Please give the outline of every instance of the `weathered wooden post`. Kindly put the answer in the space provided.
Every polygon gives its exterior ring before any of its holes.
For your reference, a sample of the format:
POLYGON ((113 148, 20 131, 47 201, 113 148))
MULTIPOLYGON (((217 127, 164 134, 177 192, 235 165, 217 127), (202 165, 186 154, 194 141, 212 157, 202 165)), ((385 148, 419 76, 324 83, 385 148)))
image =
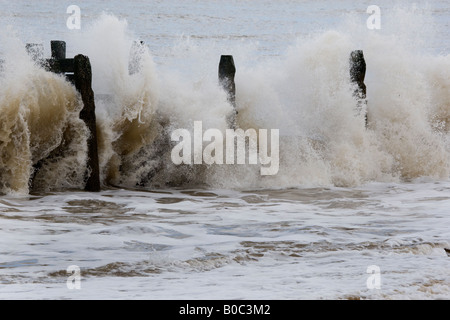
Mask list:
POLYGON ((95 192, 100 191, 100 174, 98 152, 97 136, 96 121, 95 108, 94 93, 92 89, 92 73, 90 61, 88 57, 80 54, 74 57, 74 83, 76 88, 81 95, 84 106, 80 113, 80 117, 86 124, 90 133, 87 143, 88 143, 88 158, 85 190, 95 192))
MULTIPOLYGON (((82 55, 78 55, 72 59, 66 59, 66 43, 63 41, 51 41, 51 58, 46 60, 41 59, 43 51, 40 45, 29 44, 25 45, 28 52, 34 60, 40 60, 47 70, 55 73, 64 74, 67 79, 72 82, 82 98, 83 106, 79 116, 86 124, 90 134, 87 141, 88 147, 88 158, 85 179, 86 182, 84 190, 88 191, 100 191, 101 187, 100 182, 100 175, 98 151, 95 106, 94 93, 92 89, 92 71, 90 62, 88 57, 82 55)), ((42 166, 45 160, 52 157, 51 153, 48 158, 41 159, 33 165, 34 169, 31 175, 29 184, 33 189, 34 178, 42 166)))
POLYGON ((233 57, 232 55, 222 55, 220 59, 218 71, 219 82, 227 93, 228 100, 232 105, 234 109, 232 113, 227 119, 230 125, 230 127, 234 129, 236 126, 236 117, 237 113, 236 109, 235 96, 236 92, 235 85, 235 76, 236 70, 233 57))
MULTIPOLYGON (((362 50, 356 50, 351 52, 350 59, 350 77, 351 81, 356 87, 354 91, 354 96, 357 100, 357 108, 360 113, 363 108, 363 104, 367 106, 366 93, 366 86, 364 82, 366 70, 366 64, 362 50)), ((367 112, 365 112, 365 121, 366 127, 368 123, 367 112)))
POLYGON ((54 59, 60 60, 62 59, 66 59, 66 45, 65 41, 56 40, 52 40, 51 43, 51 57, 54 59))
POLYGON ((52 72, 61 74, 67 72, 72 71, 73 65, 73 59, 66 59, 66 42, 57 40, 51 40, 51 58, 47 60, 47 65, 48 70, 52 72))

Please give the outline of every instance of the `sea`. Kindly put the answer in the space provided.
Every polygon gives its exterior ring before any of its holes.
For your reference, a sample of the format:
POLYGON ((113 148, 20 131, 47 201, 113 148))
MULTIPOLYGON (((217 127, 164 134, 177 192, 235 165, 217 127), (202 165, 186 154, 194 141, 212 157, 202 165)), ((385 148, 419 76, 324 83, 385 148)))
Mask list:
POLYGON ((284 0, 224 1, 212 0, 0 1, 0 240, 0 299, 137 300, 450 300, 450 0, 416 1, 284 0), (230 127, 229 116, 236 111, 236 127, 245 130, 279 130, 279 170, 270 176, 260 174, 264 163, 174 163, 172 153, 175 143, 172 133, 179 128, 189 132, 201 121, 203 130, 214 129, 224 132, 230 127), (82 54, 90 58, 96 113, 101 192, 85 192, 89 131, 79 115, 83 105, 79 94, 64 76, 49 72, 26 51, 27 44, 41 44, 45 60, 51 57, 50 41, 65 41, 67 59, 82 54), (362 49, 366 65, 365 82, 367 92, 364 101, 359 101, 349 75, 350 53, 362 49), (234 105, 218 79, 218 66, 222 55, 232 55, 236 70, 234 105))

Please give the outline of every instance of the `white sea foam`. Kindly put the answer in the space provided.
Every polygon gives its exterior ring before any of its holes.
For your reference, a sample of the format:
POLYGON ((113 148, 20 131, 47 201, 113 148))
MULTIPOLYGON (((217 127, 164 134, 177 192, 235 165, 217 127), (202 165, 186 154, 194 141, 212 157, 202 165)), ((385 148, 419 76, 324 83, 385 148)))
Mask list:
POLYGON ((42 298, 100 298, 193 299, 355 299, 432 299, 449 297, 449 262, 445 249, 450 245, 448 225, 448 182, 418 184, 373 184, 358 188, 302 189, 270 191, 237 192, 228 190, 168 190, 156 192, 117 190, 104 191, 96 195, 87 193, 65 193, 29 198, 4 198, 1 203, 3 240, 0 250, 3 259, 0 265, 1 297, 34 298, 39 291, 42 298), (69 290, 66 286, 66 267, 74 264, 81 268, 81 290, 69 290), (381 290, 366 288, 367 267, 375 264, 381 269, 381 290))

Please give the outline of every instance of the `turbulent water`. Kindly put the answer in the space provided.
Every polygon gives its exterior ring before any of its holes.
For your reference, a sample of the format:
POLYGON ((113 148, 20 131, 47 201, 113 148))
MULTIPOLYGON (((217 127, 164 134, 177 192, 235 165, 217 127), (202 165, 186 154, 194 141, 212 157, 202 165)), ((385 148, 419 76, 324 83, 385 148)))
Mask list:
POLYGON ((425 4, 379 2, 382 29, 370 30, 366 25, 368 5, 343 1, 233 1, 226 4, 213 1, 136 1, 122 2, 80 1, 81 30, 68 30, 66 6, 57 1, 44 1, 32 6, 24 1, 0 2, 0 60, 0 228, 0 298, 6 298, 299 299, 450 299, 450 177, 450 70, 449 39, 450 1, 435 1, 425 4), (280 129, 280 172, 271 176, 260 176, 260 165, 175 165, 170 157, 169 133, 178 128, 193 129, 194 121, 202 121, 203 128, 228 129, 227 119, 234 110, 216 77, 221 54, 232 54, 236 65, 236 91, 237 127, 245 129, 280 129), (96 106, 102 192, 96 193, 81 192, 85 182, 88 130, 78 116, 83 104, 75 88, 62 77, 46 71, 26 54, 25 43, 43 43, 48 58, 50 40, 66 40, 68 57, 81 53, 90 57, 96 106), (363 113, 358 113, 349 74, 349 52, 362 48, 367 65, 367 129, 363 113), (70 289, 68 266, 80 267, 81 288, 70 289), (135 40, 145 41, 140 51, 131 50, 135 40), (374 277, 380 280, 375 288, 367 282, 374 277), (376 266, 380 272, 372 275, 370 266, 376 266))

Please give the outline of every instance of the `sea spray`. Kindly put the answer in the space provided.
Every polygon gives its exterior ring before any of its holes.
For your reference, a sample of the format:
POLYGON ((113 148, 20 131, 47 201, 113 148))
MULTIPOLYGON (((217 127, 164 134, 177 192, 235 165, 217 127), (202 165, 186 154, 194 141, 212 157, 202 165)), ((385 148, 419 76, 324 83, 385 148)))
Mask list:
POLYGON ((83 170, 86 160, 86 143, 87 131, 83 123, 78 116, 81 106, 77 92, 66 80, 59 76, 47 72, 38 66, 26 55, 24 47, 16 49, 14 57, 7 56, 5 72, 0 80, 0 120, 1 124, 0 143, 1 156, 0 161, 1 192, 8 193, 27 193, 29 189, 30 178, 34 175, 35 180, 33 184, 36 190, 40 189, 47 190, 52 189, 77 188, 83 185, 83 170), (39 172, 35 165, 39 164, 39 172))
POLYGON ((96 99, 100 140, 99 145, 100 164, 102 169, 102 178, 106 184, 123 185, 131 187, 151 182, 164 184, 172 180, 179 180, 172 175, 182 175, 186 171, 197 171, 191 168, 176 168, 164 154, 171 148, 168 134, 172 129, 181 126, 187 121, 202 120, 217 128, 226 129, 225 117, 232 109, 226 100, 226 96, 216 82, 210 83, 194 83, 178 74, 158 74, 151 55, 145 45, 133 53, 133 45, 138 39, 129 31, 127 22, 111 15, 103 14, 98 20, 73 39, 75 50, 82 52, 89 56, 92 63, 94 90, 97 94, 109 96, 106 100, 96 99), (139 66, 130 69, 130 62, 139 61, 139 66), (161 178, 154 177, 154 173, 161 173, 161 178), (173 170, 179 172, 167 174, 173 170), (164 80, 164 86, 160 85, 164 80))
POLYGON ((96 102, 99 137, 99 154, 102 180, 106 183, 119 184, 124 183, 128 180, 134 180, 130 185, 135 185, 138 177, 131 178, 126 176, 134 175, 137 168, 133 168, 133 163, 137 162, 136 155, 143 147, 150 145, 159 133, 151 128, 158 125, 154 120, 158 97, 158 82, 155 74, 153 61, 145 45, 134 56, 130 57, 133 41, 136 40, 128 30, 126 21, 104 13, 97 22, 87 27, 77 36, 72 39, 73 50, 86 54, 91 60, 93 72, 93 90, 97 97, 96 102), (139 60, 138 71, 131 73, 129 69, 129 63, 132 58, 139 60), (108 99, 100 99, 104 95, 108 99))
MULTIPOLYGON (((216 128, 224 132, 227 128, 226 120, 233 108, 217 79, 217 65, 220 55, 212 56, 221 46, 203 47, 189 40, 184 46, 196 48, 182 51, 188 64, 185 70, 173 70, 164 65, 156 65, 150 52, 145 45, 138 52, 139 68, 130 72, 131 49, 137 38, 128 28, 127 22, 112 15, 102 14, 93 25, 87 26, 70 41, 71 51, 89 55, 93 70, 93 83, 96 100, 102 181, 104 185, 140 186, 149 188, 163 186, 203 186, 233 188, 262 188, 328 185, 353 186, 372 181, 399 181, 420 177, 447 178, 449 173, 448 123, 449 115, 449 57, 426 54, 407 45, 402 37, 389 34, 371 34, 364 38, 358 33, 337 29, 300 39, 277 58, 249 60, 248 48, 235 47, 224 53, 236 52, 236 102, 238 127, 244 129, 280 129, 280 162, 278 175, 261 177, 258 167, 246 165, 176 165, 170 159, 170 133, 181 128, 192 130, 193 121, 201 121, 205 127, 216 128), (363 49, 367 64, 367 89, 369 125, 365 127, 363 117, 358 114, 349 75, 349 54, 356 49, 363 49)), ((21 72, 12 72, 2 76, 2 117, 9 117, 2 129, 2 187, 27 192, 27 182, 36 161, 48 157, 52 150, 61 150, 61 141, 73 141, 71 151, 47 161, 37 177, 38 185, 44 187, 50 180, 52 170, 66 183, 52 183, 52 187, 83 184, 79 177, 85 163, 85 128, 76 120, 81 104, 74 89, 60 77, 48 73, 28 62, 21 72), (56 122, 39 130, 40 108, 52 108, 63 105, 54 115, 56 122)), ((179 44, 173 46, 174 54, 182 58, 179 44)))

